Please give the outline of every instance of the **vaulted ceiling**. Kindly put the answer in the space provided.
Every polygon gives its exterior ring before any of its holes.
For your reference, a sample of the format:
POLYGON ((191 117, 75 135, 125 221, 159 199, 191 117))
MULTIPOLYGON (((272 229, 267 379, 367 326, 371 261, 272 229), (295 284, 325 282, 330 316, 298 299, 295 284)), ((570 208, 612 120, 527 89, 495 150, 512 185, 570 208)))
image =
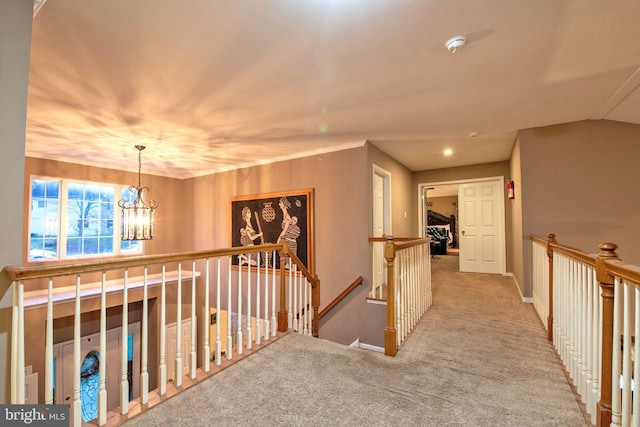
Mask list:
POLYGON ((368 140, 415 171, 508 159, 517 130, 586 119, 608 119, 640 124, 640 3, 636 0, 537 0, 268 0, 47 0, 34 17, 28 102, 26 154, 32 156, 137 171, 135 144, 147 145, 143 158, 143 172, 182 178, 282 159, 356 146, 368 140), (453 54, 445 48, 445 41, 457 35, 465 36, 468 42, 453 54), (445 147, 455 151, 449 158, 441 154, 445 147))

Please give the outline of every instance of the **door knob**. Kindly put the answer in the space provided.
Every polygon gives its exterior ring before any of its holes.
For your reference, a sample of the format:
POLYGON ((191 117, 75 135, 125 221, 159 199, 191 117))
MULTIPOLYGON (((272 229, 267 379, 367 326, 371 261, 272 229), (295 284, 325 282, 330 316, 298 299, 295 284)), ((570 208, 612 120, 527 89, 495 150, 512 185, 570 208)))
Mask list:
POLYGON ((465 231, 463 230, 461 231, 462 235, 465 235, 465 231))

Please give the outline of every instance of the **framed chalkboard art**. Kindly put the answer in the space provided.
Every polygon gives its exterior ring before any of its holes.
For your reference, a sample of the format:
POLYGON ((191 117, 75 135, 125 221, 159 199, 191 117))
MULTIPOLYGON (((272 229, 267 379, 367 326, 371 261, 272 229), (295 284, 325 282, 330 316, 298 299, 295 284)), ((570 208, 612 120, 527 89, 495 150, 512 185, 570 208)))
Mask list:
MULTIPOLYGON (((313 189, 303 189, 291 191, 252 195, 236 196, 231 198, 231 247, 279 243, 286 242, 310 273, 314 274, 313 203, 313 189)), ((233 257, 232 265, 240 267, 249 265, 258 266, 254 256, 249 262, 248 257, 242 255, 233 257)), ((260 267, 272 267, 280 268, 280 261, 278 256, 274 261, 271 255, 266 257, 261 256, 260 267)))

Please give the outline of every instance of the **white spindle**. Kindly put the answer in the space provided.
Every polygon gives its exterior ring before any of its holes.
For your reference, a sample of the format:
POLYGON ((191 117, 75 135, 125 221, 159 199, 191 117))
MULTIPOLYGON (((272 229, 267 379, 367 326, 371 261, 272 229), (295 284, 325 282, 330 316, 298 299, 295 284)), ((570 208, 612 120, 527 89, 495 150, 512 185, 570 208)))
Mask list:
POLYGON ((203 317, 203 332, 204 336, 203 357, 203 368, 205 373, 210 371, 210 360, 211 354, 209 341, 210 339, 210 293, 210 275, 209 260, 207 257, 205 264, 205 278, 204 297, 205 301, 203 317))
MULTIPOLYGON (((298 288, 297 283, 294 283, 293 286, 291 285, 292 281, 291 272, 290 268, 289 275, 289 281, 290 293, 293 287, 293 313, 290 306, 289 311, 289 316, 293 316, 292 318, 292 322, 288 322, 288 327, 301 333, 299 319, 300 321, 300 312, 299 301, 298 288)), ((281 274, 283 274, 285 270, 281 270, 281 274)))
MULTIPOLYGON (((48 281, 48 293, 47 312, 46 331, 45 354, 45 404, 53 404, 54 397, 53 394, 53 377, 54 373, 53 358, 53 280, 51 277, 48 281)), ((102 384, 104 366, 100 363, 100 384, 102 384)), ((101 348, 101 354, 104 354, 102 347, 101 348)))
POLYGON ((160 395, 162 396, 166 394, 167 375, 166 358, 166 266, 164 263, 162 266, 161 293, 160 320, 160 346, 159 350, 160 354, 159 379, 159 383, 160 395))
POLYGON ((620 280, 616 277, 614 281, 614 299, 613 328, 612 339, 613 343, 612 360, 612 385, 611 426, 621 426, 621 406, 620 377, 621 370, 620 363, 621 356, 620 341, 620 336, 621 330, 620 326, 621 306, 621 299, 624 294, 620 280))
POLYGON ((310 318, 309 314, 309 310, 311 306, 309 302, 309 290, 306 279, 301 273, 300 276, 301 284, 304 288, 304 316, 303 320, 304 328, 304 335, 309 335, 308 319, 310 318))
MULTIPOLYGON (((106 333, 107 335, 106 325, 106 271, 103 270, 101 280, 101 298, 100 321, 100 353, 101 357, 99 363, 99 382, 98 405, 98 425, 105 425, 107 420, 107 401, 106 378, 106 359, 105 355, 107 354, 106 341, 106 333)), ((52 356, 47 355, 48 360, 52 359, 52 356)))
POLYGON ((25 375, 24 344, 25 346, 24 336, 25 332, 24 327, 24 286, 22 281, 13 282, 12 332, 11 369, 11 404, 24 404, 25 400, 25 375))
POLYGON ((82 422, 81 413, 80 385, 81 353, 81 312, 80 275, 76 275, 76 279, 74 321, 74 337, 73 390, 73 399, 71 408, 71 417, 74 426, 80 426, 82 422))
POLYGON ((148 268, 145 264, 144 268, 143 287, 142 327, 141 336, 141 362, 140 385, 140 392, 141 402, 143 405, 148 403, 149 384, 148 363, 148 285, 148 268))
POLYGON ((181 263, 178 263, 177 301, 176 304, 176 329, 175 352, 175 370, 174 379, 176 387, 181 387, 182 385, 183 367, 181 351, 182 345, 182 272, 181 263))
POLYGON ((260 316, 261 314, 260 310, 261 300, 260 301, 261 294, 260 289, 261 291, 260 269, 261 271, 260 265, 261 266, 260 252, 257 252, 257 263, 256 286, 256 325, 255 336, 256 344, 259 345, 261 344, 261 336, 262 330, 261 326, 262 320, 260 316))
POLYGON ((622 408, 621 413, 623 426, 630 426, 631 416, 631 397, 632 393, 631 384, 632 379, 631 366, 631 350, 633 347, 631 337, 631 317, 633 309, 632 304, 634 300, 632 296, 633 289, 624 279, 622 282, 623 296, 623 315, 622 320, 623 324, 622 361, 622 408))
POLYGON ((246 340, 246 346, 249 351, 252 347, 252 338, 251 315, 251 296, 252 292, 251 281, 251 252, 248 255, 248 270, 247 301, 247 306, 246 315, 247 319, 246 340))
POLYGON ((232 271, 231 264, 232 266, 232 261, 231 257, 228 257, 228 271, 227 294, 227 326, 226 349, 226 358, 231 361, 232 357, 232 346, 231 313, 230 311, 232 306, 232 286, 231 282, 232 278, 232 271))
MULTIPOLYGON (((634 332, 635 336, 634 349, 634 358, 632 366, 640 368, 640 338, 638 334, 640 331, 640 290, 636 285, 631 284, 633 289, 635 313, 634 320, 634 332)), ((633 427, 640 427, 640 399, 636 392, 633 396, 633 403, 632 407, 633 419, 633 427)), ((634 375, 634 386, 640 379, 634 375)))
MULTIPOLYGON (((269 265, 268 258, 269 260, 268 252, 265 252, 265 277, 264 290, 265 288, 264 297, 264 339, 267 340, 269 339, 269 332, 270 328, 269 323, 268 309, 269 297, 269 265)), ((275 266, 275 259, 272 260, 275 266)))
MULTIPOLYGON (((120 402, 121 414, 124 415, 128 413, 129 392, 128 373, 128 269, 124 269, 123 295, 122 314, 122 323, 121 328, 122 332, 121 339, 121 355, 120 366, 121 370, 120 393, 120 402)), ((79 373, 79 366, 75 368, 79 373)))
POLYGON ((221 276, 221 260, 219 256, 217 259, 217 268, 216 291, 216 325, 215 358, 216 366, 221 366, 221 340, 220 333, 221 335, 220 326, 220 298, 221 276))
POLYGON ((236 331, 237 349, 237 354, 243 354, 243 343, 242 320, 242 269, 238 267, 238 289, 237 296, 238 300, 237 309, 237 321, 236 325, 237 329, 236 331))
MULTIPOLYGON (((273 264, 272 287, 272 304, 271 329, 271 335, 276 336, 277 325, 276 316, 276 264, 275 260, 277 255, 276 249, 273 252, 273 257, 274 261, 273 264)), ((281 266, 281 274, 284 274, 283 270, 283 266, 281 266)))
MULTIPOLYGON (((289 272, 288 291, 288 309, 287 322, 288 328, 296 329, 297 325, 295 323, 295 319, 293 315, 295 308, 295 285, 296 284, 292 285, 292 273, 290 268, 289 272)), ((285 271, 283 266, 281 266, 281 274, 284 274, 285 271)))
POLYGON ((197 347, 196 343, 197 331, 196 306, 196 261, 192 260, 192 275, 191 298, 191 325, 190 348, 190 377, 192 380, 196 378, 197 364, 197 347))

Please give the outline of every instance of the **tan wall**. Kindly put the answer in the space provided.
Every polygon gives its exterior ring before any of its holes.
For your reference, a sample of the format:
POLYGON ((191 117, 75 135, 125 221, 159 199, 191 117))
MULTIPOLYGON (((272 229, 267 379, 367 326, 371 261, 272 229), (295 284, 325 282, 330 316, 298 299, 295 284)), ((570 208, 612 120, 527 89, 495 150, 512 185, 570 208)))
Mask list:
MULTIPOLYGON (((508 161, 499 162, 442 169, 423 171, 415 173, 413 179, 413 187, 417 189, 420 184, 440 183, 489 177, 502 176, 507 180, 510 176, 510 165, 508 161)), ((512 241, 512 225, 511 221, 512 215, 512 207, 505 196, 505 229, 506 251, 506 272, 513 272, 512 241)))
MULTIPOLYGON (((32 21, 33 21, 33 2, 25 1, 0 1, 0 193, 1 197, 0 212, 3 221, 0 221, 0 233, 2 240, 0 247, 0 269, 4 266, 20 264, 23 251, 21 230, 22 214, 20 208, 23 197, 22 180, 24 173, 24 160, 27 94, 32 21)), ((0 378, 6 379, 0 383, 0 404, 10 403, 10 357, 11 309, 2 304, 0 308, 0 378)), ((0 298, 10 305, 12 288, 4 275, 0 275, 0 298)))
MULTIPOLYGON (((413 173, 406 167, 388 155, 372 144, 368 144, 368 151, 370 167, 369 174, 369 184, 367 190, 370 200, 370 207, 368 215, 370 227, 372 226, 372 214, 373 210, 372 191, 373 166, 374 164, 389 172, 391 176, 392 218, 392 235, 399 237, 418 237, 417 187, 413 183, 413 173)), ((369 233, 373 232, 370 228, 369 233)))
MULTIPOLYGON (((365 284, 359 290, 368 287, 369 269, 368 240, 370 224, 368 218, 370 200, 369 173, 367 161, 367 148, 363 147, 215 174, 190 180, 194 196, 193 220, 197 227, 194 237, 193 250, 217 247, 228 247, 230 243, 230 200, 232 196, 259 194, 313 188, 315 199, 314 221, 315 225, 315 267, 321 281, 321 310, 359 276, 365 277, 365 284)), ((347 344, 364 335, 379 335, 381 343, 384 328, 369 332, 370 324, 362 320, 361 306, 348 311, 347 320, 338 322, 328 314, 321 324, 320 337, 347 344)), ((365 298, 352 297, 361 301, 365 298)))
POLYGON ((445 196, 443 197, 428 197, 428 201, 432 202, 432 205, 428 209, 441 214, 445 216, 449 217, 455 213, 455 205, 458 201, 458 196, 445 196))
MULTIPOLYGON (((189 188, 183 180, 143 174, 141 178, 142 185, 149 187, 148 197, 159 202, 155 217, 155 239, 144 243, 144 255, 160 254, 185 251, 189 249, 191 241, 192 229, 191 213, 192 195, 189 188)), ((27 157, 25 163, 23 212, 30 213, 29 204, 30 181, 32 176, 38 176, 84 180, 107 183, 129 185, 135 184, 139 181, 137 173, 68 163, 27 157)), ((23 241, 28 245, 28 218, 25 213, 23 228, 23 241)), ((23 250, 23 265, 29 265, 26 252, 23 250)))
POLYGON ((522 171, 522 231, 525 241, 524 248, 525 276, 528 280, 524 288, 530 290, 531 262, 531 243, 527 238, 533 234, 543 237, 550 233, 555 233, 560 243, 591 253, 596 253, 598 244, 604 242, 613 242, 619 245, 618 255, 626 262, 640 265, 640 194, 637 190, 640 183, 640 169, 637 164, 640 157, 640 125, 604 121, 586 121, 519 131, 522 171))
POLYGON ((532 297, 532 291, 524 288, 526 282, 524 276, 523 254, 525 243, 526 236, 523 236, 522 229, 522 203, 523 199, 522 188, 521 158, 520 151, 520 141, 516 140, 512 150, 510 161, 511 177, 514 182, 514 194, 515 198, 511 200, 507 199, 507 205, 511 205, 511 245, 513 265, 512 263, 512 270, 515 279, 520 289, 521 294, 526 297, 532 297))

